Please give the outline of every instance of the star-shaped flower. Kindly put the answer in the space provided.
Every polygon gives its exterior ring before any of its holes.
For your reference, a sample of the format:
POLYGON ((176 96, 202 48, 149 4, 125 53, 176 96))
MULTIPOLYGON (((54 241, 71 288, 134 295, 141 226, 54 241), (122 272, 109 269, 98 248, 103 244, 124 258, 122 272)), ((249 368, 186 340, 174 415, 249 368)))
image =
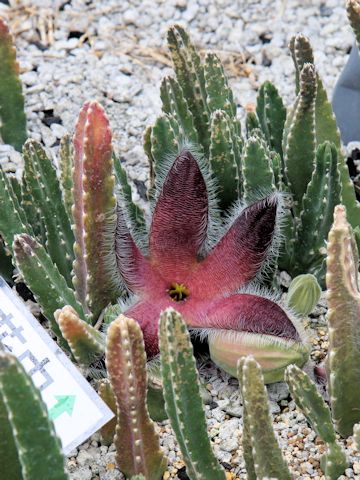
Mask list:
POLYGON ((233 218, 224 234, 212 248, 208 248, 212 222, 210 212, 208 186, 198 162, 189 151, 184 150, 173 162, 158 193, 152 219, 149 236, 148 254, 144 255, 132 237, 123 215, 119 210, 116 243, 118 268, 129 291, 136 295, 137 301, 124 314, 138 321, 143 331, 147 354, 150 358, 158 354, 158 322, 161 311, 171 306, 181 313, 189 327, 205 330, 209 336, 210 352, 213 359, 231 373, 235 373, 236 362, 241 355, 252 353, 261 363, 265 371, 272 372, 267 380, 273 381, 288 363, 304 364, 308 354, 301 331, 294 320, 285 310, 272 300, 255 293, 239 293, 240 289, 253 280, 262 269, 267 260, 276 235, 280 206, 280 197, 276 195, 269 196, 243 209, 233 218))

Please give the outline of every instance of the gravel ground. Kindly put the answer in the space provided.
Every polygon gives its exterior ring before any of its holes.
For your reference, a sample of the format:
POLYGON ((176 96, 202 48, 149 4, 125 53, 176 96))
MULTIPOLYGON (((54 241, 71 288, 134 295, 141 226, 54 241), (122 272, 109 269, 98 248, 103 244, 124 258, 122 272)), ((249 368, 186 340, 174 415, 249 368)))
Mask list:
MULTIPOLYGON (((342 3, 337 0, 264 0, 260 2, 256 0, 132 0, 128 1, 104 0, 100 2, 80 0, 12 0, 12 8, 0 4, 0 13, 7 17, 16 36, 25 94, 30 136, 43 141, 55 156, 60 137, 67 131, 72 131, 81 105, 88 99, 98 99, 105 107, 113 126, 115 147, 126 162, 130 178, 136 183, 135 200, 144 195, 144 183, 147 179, 147 163, 142 147, 142 135, 146 125, 153 122, 160 110, 159 87, 161 77, 171 73, 171 64, 167 52, 165 39, 168 26, 175 22, 186 26, 198 48, 216 50, 223 60, 242 116, 246 105, 254 102, 258 87, 266 79, 273 80, 288 104, 294 100, 294 71, 287 47, 291 35, 301 32, 310 37, 315 51, 316 64, 330 92, 346 60, 353 38, 342 3)), ((12 168, 21 161, 18 154, 0 145, 0 158, 7 168, 12 168)))
MULTIPOLYGON (((273 80, 288 104, 294 100, 294 69, 286 46, 291 36, 301 32, 310 37, 314 48, 317 67, 330 93, 347 58, 353 39, 342 2, 335 0, 195 0, 191 1, 179 0, 104 0, 100 2, 80 0, 13 0, 10 7, 0 3, 0 14, 7 18, 15 35, 25 93, 29 135, 43 142, 55 158, 60 138, 67 131, 72 131, 81 105, 85 100, 97 98, 105 107, 113 126, 115 147, 124 160, 134 188, 134 200, 143 201, 148 172, 146 159, 142 149, 142 134, 146 125, 152 122, 160 111, 159 86, 161 78, 172 71, 165 43, 166 28, 175 22, 186 26, 200 50, 215 50, 222 57, 242 117, 247 105, 254 102, 258 87, 266 79, 273 80)), ((201 373, 210 397, 206 410, 209 432, 217 456, 228 472, 228 479, 246 479, 241 447, 242 409, 236 381, 213 366, 201 366, 201 373)), ((325 447, 308 426, 303 415, 297 411, 285 385, 280 383, 269 388, 270 403, 279 440, 295 479, 324 479, 319 466, 319 458, 325 447)), ((111 480, 124 478, 115 466, 114 449, 101 446, 96 435, 69 455, 68 468, 72 480, 111 480)), ((159 427, 163 447, 169 459, 169 468, 163 478, 187 479, 178 448, 168 423, 164 421, 159 427)), ((319 362, 325 357, 327 345, 325 304, 323 299, 308 324, 312 329, 313 358, 319 362)), ((5 145, 0 145, 0 161, 7 169, 20 171, 21 156, 5 145)), ((344 478, 360 478, 360 458, 356 458, 353 444, 351 439, 343 443, 352 460, 344 478)))

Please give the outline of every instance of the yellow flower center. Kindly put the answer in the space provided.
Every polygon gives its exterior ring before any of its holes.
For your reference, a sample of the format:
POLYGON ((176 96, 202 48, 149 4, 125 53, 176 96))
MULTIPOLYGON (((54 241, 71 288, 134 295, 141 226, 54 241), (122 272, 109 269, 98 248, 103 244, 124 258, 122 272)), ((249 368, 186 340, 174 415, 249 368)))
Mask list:
POLYGON ((187 287, 183 284, 176 283, 172 283, 168 291, 169 296, 175 301, 179 302, 184 300, 188 297, 190 293, 187 287))

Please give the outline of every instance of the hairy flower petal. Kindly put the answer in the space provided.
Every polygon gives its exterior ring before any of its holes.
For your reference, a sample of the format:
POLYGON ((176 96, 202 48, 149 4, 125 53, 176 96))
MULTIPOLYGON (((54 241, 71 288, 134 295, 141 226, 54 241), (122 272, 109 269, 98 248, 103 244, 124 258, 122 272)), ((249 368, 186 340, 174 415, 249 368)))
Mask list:
POLYGON ((212 327, 207 331, 211 359, 231 375, 236 375, 237 360, 242 356, 253 355, 261 365, 266 383, 270 383, 283 380, 284 370, 288 364, 294 363, 302 367, 308 359, 309 353, 309 346, 302 338, 293 322, 282 308, 273 301, 256 295, 246 294, 237 294, 213 303, 209 310, 206 321, 206 327, 212 327))
POLYGON ((256 295, 246 294, 237 294, 210 303, 206 301, 196 300, 192 302, 174 302, 167 297, 161 295, 140 301, 126 311, 125 315, 134 319, 140 324, 144 334, 146 349, 149 359, 158 353, 158 323, 160 312, 171 306, 175 307, 184 317, 184 319, 189 326, 194 328, 209 329, 213 332, 226 330, 230 333, 245 333, 258 334, 260 338, 265 335, 292 343, 302 343, 301 337, 292 321, 281 307, 271 300, 256 295))
POLYGON ((275 195, 259 201, 244 209, 232 224, 227 232, 200 265, 189 282, 188 286, 193 294, 204 299, 217 298, 234 292, 246 283, 253 279, 261 268, 267 256, 273 240, 276 224, 278 205, 278 199, 275 195))
POLYGON ((260 334, 266 334, 298 341, 300 336, 293 322, 282 308, 276 303, 266 298, 252 294, 245 293, 243 294, 235 294, 228 297, 211 302, 205 316, 199 316, 199 324, 193 324, 198 320, 190 319, 190 325, 196 327, 225 329, 244 332, 260 334))
POLYGON ((117 265, 120 274, 128 290, 133 293, 150 296, 155 291, 166 291, 166 286, 164 281, 148 260, 142 253, 136 244, 126 224, 124 214, 118 205, 117 212, 117 224, 115 246, 117 265))
POLYGON ((152 262, 159 270, 164 279, 169 282, 183 282, 197 262, 197 256, 206 238, 208 221, 208 196, 206 184, 197 162, 190 152, 184 150, 176 159, 166 177, 154 211, 150 233, 150 257, 152 262))

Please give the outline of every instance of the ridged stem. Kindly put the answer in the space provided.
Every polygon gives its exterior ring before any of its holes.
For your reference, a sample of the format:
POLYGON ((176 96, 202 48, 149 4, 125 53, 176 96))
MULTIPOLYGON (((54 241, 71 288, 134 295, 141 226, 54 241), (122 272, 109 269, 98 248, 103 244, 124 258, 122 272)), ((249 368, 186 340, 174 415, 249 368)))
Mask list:
POLYGON ((21 151, 23 144, 27 138, 26 119, 24 108, 24 100, 21 83, 19 76, 19 65, 16 59, 16 51, 13 40, 6 23, 1 17, 0 19, 0 76, 1 80, 0 87, 0 116, 1 120, 0 135, 4 143, 12 145, 17 151, 21 151))
POLYGON ((108 120, 102 107, 96 102, 87 102, 83 107, 80 113, 74 138, 73 194, 74 198, 73 215, 75 224, 74 229, 76 241, 75 245, 74 282, 79 300, 85 308, 89 307, 95 320, 103 308, 116 299, 121 293, 120 279, 117 273, 115 249, 116 209, 116 198, 114 192, 115 178, 113 174, 113 164, 111 140, 112 136, 108 120))
POLYGON ((328 309, 327 318, 329 326, 329 351, 327 361, 329 384, 329 392, 333 418, 337 430, 344 438, 352 434, 354 424, 360 422, 360 410, 359 406, 360 390, 360 297, 358 286, 358 267, 359 257, 351 226, 347 223, 345 207, 340 205, 335 208, 334 215, 334 223, 329 233, 327 248, 327 272, 326 277, 328 309))
POLYGON ((106 364, 110 382, 116 399, 117 411, 117 421, 116 432, 114 441, 117 453, 117 462, 120 469, 128 478, 142 473, 147 480, 161 480, 165 468, 166 462, 159 446, 159 441, 154 425, 149 416, 146 404, 147 377, 146 372, 146 357, 141 329, 136 321, 121 315, 109 325, 107 339, 106 364))
POLYGON ((61 443, 55 432, 54 426, 48 417, 47 409, 39 393, 17 359, 10 354, 0 351, 0 403, 1 435, 0 448, 3 447, 4 434, 10 436, 6 439, 7 453, 0 449, 0 468, 4 479, 49 480, 68 480, 69 478, 65 471, 64 458, 61 451, 61 443), (10 464, 11 459, 15 464, 10 464))
POLYGON ((244 421, 245 442, 244 447, 246 452, 244 455, 247 462, 246 466, 251 475, 249 480, 271 478, 275 478, 279 480, 291 480, 291 476, 282 454, 275 436, 269 411, 268 396, 264 383, 261 368, 254 358, 248 356, 240 359, 238 363, 238 373, 239 383, 243 399, 244 411, 243 423, 244 421))
POLYGON ((336 434, 331 419, 330 412, 317 388, 305 372, 294 365, 287 367, 285 378, 293 398, 316 432, 327 445, 327 453, 322 456, 321 465, 327 478, 333 480, 337 480, 339 476, 343 474, 348 465, 348 462, 345 453, 340 445, 336 441, 336 434))
POLYGON ((204 410, 200 394, 200 387, 193 354, 193 350, 185 323, 180 314, 172 309, 168 309, 160 316, 160 334, 161 370, 163 379, 164 393, 166 409, 182 453, 187 469, 187 473, 191 480, 225 480, 225 473, 213 454, 208 436, 204 410))

